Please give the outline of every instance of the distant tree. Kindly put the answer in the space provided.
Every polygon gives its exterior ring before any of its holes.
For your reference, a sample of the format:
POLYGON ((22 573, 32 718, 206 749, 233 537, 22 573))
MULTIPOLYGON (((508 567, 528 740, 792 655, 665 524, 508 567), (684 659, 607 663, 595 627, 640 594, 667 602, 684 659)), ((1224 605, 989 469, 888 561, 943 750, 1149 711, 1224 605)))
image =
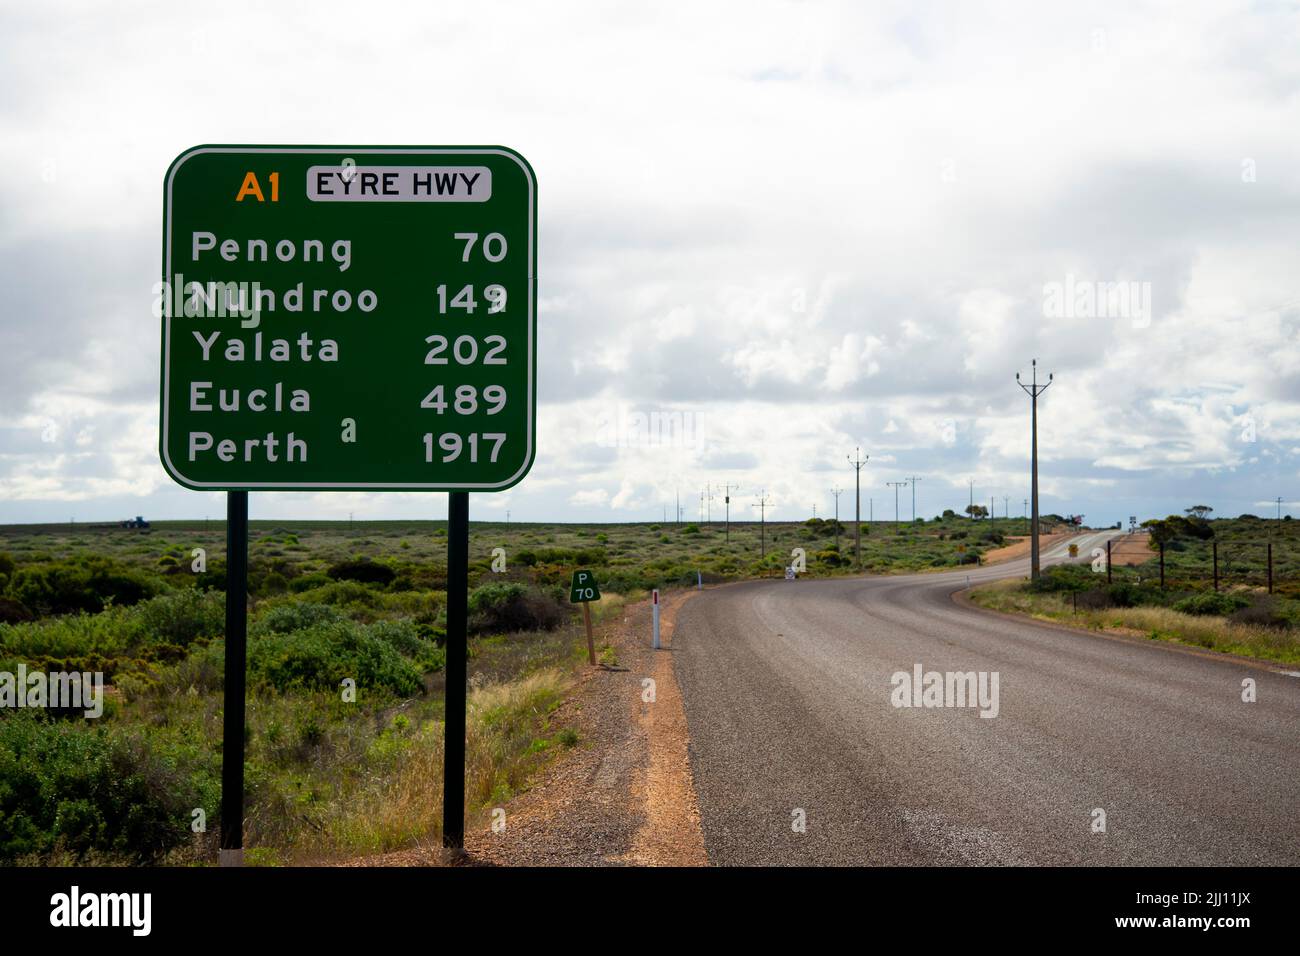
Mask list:
POLYGON ((987 508, 978 504, 972 504, 967 506, 964 510, 966 514, 975 519, 983 518, 988 516, 989 512, 987 508))
POLYGON ((1168 543, 1178 537, 1192 537, 1204 540, 1214 537, 1214 530, 1207 520, 1197 517, 1185 517, 1181 515, 1170 515, 1163 519, 1152 519, 1142 522, 1142 526, 1150 530, 1150 544, 1157 546, 1168 543))
POLYGON ((1141 522, 1141 527, 1148 529, 1150 543, 1157 547, 1167 544, 1177 536, 1177 529, 1171 524, 1169 519, 1149 519, 1141 522))
POLYGON ((944 519, 949 519, 957 517, 956 513, 951 509, 945 509, 943 512, 941 517, 944 519))
POLYGON ((1206 520, 1213 511, 1212 507, 1198 504, 1189 508, 1185 509, 1185 513, 1192 518, 1202 520, 1206 520))

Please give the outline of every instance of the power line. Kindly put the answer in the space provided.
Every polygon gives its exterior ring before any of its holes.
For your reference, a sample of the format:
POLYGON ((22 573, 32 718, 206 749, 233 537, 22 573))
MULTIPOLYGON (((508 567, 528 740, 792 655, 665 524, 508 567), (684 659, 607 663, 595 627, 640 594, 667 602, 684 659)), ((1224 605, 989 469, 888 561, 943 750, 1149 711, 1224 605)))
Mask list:
POLYGON ((911 483, 912 491, 912 520, 915 524, 916 516, 916 483, 924 479, 914 476, 907 479, 905 479, 911 483))
POLYGON ((724 484, 725 523, 726 534, 725 541, 729 545, 729 505, 731 493, 740 489, 738 485, 724 484))
POLYGON ((761 547, 760 560, 765 559, 765 509, 769 503, 764 490, 760 495, 759 501, 752 505, 760 508, 760 541, 761 547))
POLYGON ((887 486, 893 487, 895 490, 895 526, 897 531, 899 521, 898 516, 898 488, 906 485, 908 481, 904 480, 905 481, 891 482, 886 482, 887 486))
POLYGON ((855 466, 855 565, 860 571, 861 565, 860 542, 860 468, 869 460, 869 456, 861 457, 860 447, 855 447, 855 457, 848 457, 848 461, 855 466))
POLYGON ((832 488, 831 491, 835 501, 835 529, 836 553, 839 554, 840 540, 840 528, 838 512, 838 505, 839 497, 843 489, 832 488))
POLYGON ((1031 529, 1031 580, 1039 580, 1040 574, 1039 523, 1038 467, 1037 418, 1037 397, 1049 387, 1053 380, 1053 375, 1049 373, 1048 382, 1040 386, 1036 378, 1036 359, 1032 359, 1033 378, 1029 386, 1020 381, 1020 373, 1016 373, 1016 381, 1031 399, 1031 492, 1032 506, 1031 529))

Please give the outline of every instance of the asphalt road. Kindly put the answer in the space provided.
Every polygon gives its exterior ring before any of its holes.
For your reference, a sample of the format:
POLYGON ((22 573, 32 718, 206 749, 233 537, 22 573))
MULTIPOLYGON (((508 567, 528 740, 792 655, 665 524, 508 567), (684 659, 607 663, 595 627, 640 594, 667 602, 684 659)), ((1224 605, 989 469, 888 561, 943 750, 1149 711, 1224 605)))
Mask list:
MULTIPOLYGON (((994 616, 953 603, 950 594, 966 586, 966 572, 899 577, 753 582, 696 595, 679 613, 671 652, 689 723, 691 763, 708 860, 721 865, 1069 865, 1300 865, 1300 679, 1276 669, 994 616), (979 707, 894 707, 892 674, 912 671, 917 663, 926 671, 998 673, 997 717, 982 718, 979 707), (1256 680, 1258 702, 1242 702, 1242 679, 1256 680), (1095 810, 1105 812, 1105 832, 1094 832, 1095 810)), ((971 582, 1027 574, 1027 559, 970 572, 971 582)), ((1045 563, 1065 559, 1062 545, 1044 555, 1045 563)), ((1083 556, 1106 535, 1080 541, 1083 556)))

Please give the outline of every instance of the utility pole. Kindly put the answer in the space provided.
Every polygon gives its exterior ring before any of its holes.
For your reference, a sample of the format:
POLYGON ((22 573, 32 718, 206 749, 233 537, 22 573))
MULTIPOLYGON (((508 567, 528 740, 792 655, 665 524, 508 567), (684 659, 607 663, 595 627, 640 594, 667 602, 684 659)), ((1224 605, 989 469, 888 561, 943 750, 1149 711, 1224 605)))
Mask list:
POLYGON ((1029 500, 1024 498, 1023 503, 1022 517, 1027 517, 1029 500))
POLYGON ((739 490, 739 486, 734 486, 728 483, 724 485, 724 500, 726 520, 725 529, 726 527, 726 543, 729 544, 729 504, 731 491, 735 490, 739 490))
POLYGON ((869 526, 874 520, 874 498, 869 497, 869 526))
POLYGON ((1009 523, 1009 496, 1004 495, 1004 519, 1007 519, 1009 523))
POLYGON ((995 496, 990 496, 990 531, 992 532, 995 528, 995 496))
POLYGON ((1275 499, 1277 504, 1277 529, 1279 536, 1281 532, 1281 509, 1282 497, 1279 496, 1275 499))
POLYGON ((839 496, 842 492, 842 489, 832 488, 831 491, 835 501, 835 530, 836 552, 839 553, 840 537, 840 529, 838 513, 838 504, 839 496))
POLYGON ((887 486, 893 487, 895 490, 895 526, 897 531, 899 521, 898 514, 898 488, 907 484, 906 480, 902 481, 896 482, 887 482, 887 486))
POLYGON ((922 478, 913 476, 905 479, 911 483, 912 491, 912 520, 915 524, 916 514, 916 507, 915 490, 916 482, 922 480, 922 478))
POLYGON ((759 501, 754 506, 760 507, 760 537, 761 551, 760 560, 765 559, 765 508, 768 503, 764 490, 760 495, 759 501))
POLYGON ((1038 580, 1040 576, 1039 519, 1037 433, 1037 418, 1036 409, 1038 396, 1049 387, 1054 377, 1050 372, 1048 382, 1039 387, 1036 378, 1036 358, 1032 362, 1033 376, 1030 386, 1020 381, 1020 374, 1016 372, 1016 381, 1031 399, 1031 492, 1032 506, 1031 529, 1031 580, 1038 580))
POLYGON ((855 447, 855 456, 848 458, 849 462, 855 466, 855 566, 860 570, 861 566, 860 549, 860 470, 870 456, 861 457, 860 448, 855 447))
POLYGON ((680 494, 679 490, 675 489, 676 502, 675 507, 675 525, 679 527, 680 525, 681 513, 680 498, 680 494))

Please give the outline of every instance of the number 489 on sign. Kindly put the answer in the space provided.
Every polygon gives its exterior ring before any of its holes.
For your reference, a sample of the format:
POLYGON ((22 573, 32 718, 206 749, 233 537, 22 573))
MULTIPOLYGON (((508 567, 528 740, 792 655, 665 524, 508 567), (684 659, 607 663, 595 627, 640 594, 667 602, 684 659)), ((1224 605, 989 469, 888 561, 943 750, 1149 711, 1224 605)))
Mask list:
MULTIPOLYGON (((445 463, 457 460, 468 444, 470 462, 477 463, 479 459, 480 442, 492 442, 488 460, 491 463, 496 463, 501 448, 507 437, 505 433, 472 433, 464 438, 456 433, 445 433, 436 437, 436 446, 444 453, 440 460, 445 463)), ((425 448, 425 461, 431 463, 435 460, 435 433, 425 433, 423 437, 425 448)))

